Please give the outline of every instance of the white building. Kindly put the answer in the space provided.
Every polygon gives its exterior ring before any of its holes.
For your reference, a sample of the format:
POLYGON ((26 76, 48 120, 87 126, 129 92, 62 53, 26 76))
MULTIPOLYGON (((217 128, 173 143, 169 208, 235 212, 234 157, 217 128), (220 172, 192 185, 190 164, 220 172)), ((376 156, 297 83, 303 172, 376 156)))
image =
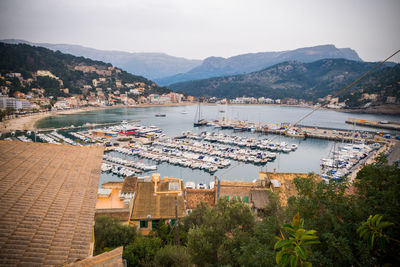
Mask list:
POLYGON ((28 100, 22 99, 11 98, 7 96, 0 96, 0 107, 1 109, 12 108, 16 110, 25 109, 30 109, 31 107, 31 106, 28 100))

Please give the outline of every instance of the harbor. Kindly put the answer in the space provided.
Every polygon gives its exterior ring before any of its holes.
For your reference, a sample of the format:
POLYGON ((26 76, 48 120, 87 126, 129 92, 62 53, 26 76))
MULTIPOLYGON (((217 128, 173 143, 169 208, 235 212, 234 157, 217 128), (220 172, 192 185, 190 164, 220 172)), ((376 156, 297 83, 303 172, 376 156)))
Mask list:
MULTIPOLYGON (((353 169, 359 162, 390 141, 376 134, 361 132, 341 131, 310 128, 294 128, 289 126, 272 124, 240 123, 241 129, 237 131, 235 122, 224 121, 224 129, 215 121, 210 125, 205 126, 202 132, 198 133, 187 131, 177 136, 166 136, 161 129, 155 126, 145 126, 124 121, 107 127, 90 129, 75 132, 59 131, 53 131, 45 133, 32 133, 17 136, 18 140, 25 142, 37 141, 54 144, 65 144, 81 146, 105 146, 105 153, 103 158, 102 173, 107 176, 123 178, 129 176, 158 171, 158 166, 164 164, 181 168, 208 173, 211 177, 219 171, 226 171, 239 165, 246 166, 251 165, 257 168, 268 168, 268 164, 279 160, 283 155, 295 154, 302 144, 293 142, 297 140, 304 140, 308 138, 318 138, 339 141, 333 143, 328 155, 320 158, 320 170, 316 172, 328 182, 332 180, 340 181, 342 177, 350 175, 353 169)), ((205 185, 206 181, 200 183, 205 185)))
MULTIPOLYGON (((3 135, 1 139, 83 146, 103 146, 105 151, 101 178, 101 182, 119 180, 130 175, 149 175, 155 172, 161 172, 171 177, 182 177, 186 181, 190 180, 198 184, 207 184, 216 176, 224 179, 252 181, 259 171, 312 172, 338 180, 341 174, 350 175, 356 165, 365 158, 362 154, 356 154, 352 146, 368 146, 372 149, 365 154, 375 154, 378 148, 395 141, 399 136, 394 133, 384 133, 365 128, 358 128, 353 125, 346 129, 347 124, 343 123, 334 127, 321 123, 308 123, 307 121, 295 126, 278 118, 273 122, 251 121, 244 117, 230 120, 226 119, 229 112, 223 113, 217 112, 218 116, 210 120, 203 119, 204 126, 194 126, 192 114, 196 106, 183 107, 124 109, 98 111, 102 116, 90 121, 93 115, 83 118, 76 116, 67 121, 55 123, 61 128, 52 127, 48 124, 41 123, 44 127, 39 131, 14 132, 9 135, 3 135), (355 155, 340 156, 332 152, 346 146, 350 146, 355 155), (131 111, 136 111, 134 116, 125 115, 131 111), (159 114, 166 114, 165 117, 155 116, 159 114), (326 159, 334 160, 332 164, 326 159)), ((203 114, 210 109, 219 107, 208 106, 203 114)), ((62 118, 54 117, 51 121, 62 118)))

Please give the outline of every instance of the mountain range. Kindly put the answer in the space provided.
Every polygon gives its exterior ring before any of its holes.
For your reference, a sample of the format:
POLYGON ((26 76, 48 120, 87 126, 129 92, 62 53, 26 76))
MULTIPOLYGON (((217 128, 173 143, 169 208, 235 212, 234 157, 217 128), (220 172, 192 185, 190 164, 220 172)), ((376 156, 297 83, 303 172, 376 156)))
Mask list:
POLYGON ((44 47, 56 51, 77 56, 83 56, 83 57, 110 63, 133 74, 143 76, 152 80, 188 71, 193 68, 201 64, 202 60, 192 60, 179 57, 175 57, 162 53, 134 53, 119 51, 113 51, 99 50, 78 45, 64 44, 36 43, 23 40, 11 39, 6 39, 4 40, 0 40, 0 42, 12 44, 19 44, 21 43, 30 45, 44 47))
POLYGON ((285 61, 297 61, 306 63, 328 58, 342 58, 357 61, 362 61, 361 59, 355 51, 349 48, 337 48, 333 45, 323 45, 311 47, 301 48, 293 50, 277 52, 265 52, 245 54, 240 55, 227 58, 215 57, 206 58, 201 65, 194 68, 185 73, 179 74, 161 79, 156 79, 155 81, 160 84, 168 85, 179 82, 204 79, 212 77, 216 77, 254 72, 285 61))
POLYGON ((337 48, 333 45, 323 45, 292 50, 276 52, 269 52, 251 53, 239 55, 227 58, 217 57, 209 57, 203 60, 194 60, 171 56, 161 53, 132 53, 120 51, 107 51, 84 47, 79 45, 39 43, 33 43, 23 40, 7 39, 0 42, 15 44, 20 43, 45 47, 52 50, 92 59, 110 63, 131 73, 143 76, 156 82, 161 85, 168 85, 179 82, 204 79, 208 78, 248 73, 261 70, 281 62, 290 61, 297 61, 305 63, 327 58, 341 58, 358 61, 362 61, 357 52, 349 48, 337 48))
MULTIPOLYGON (((170 85, 169 87, 173 90, 196 96, 203 96, 208 97, 213 96, 223 98, 232 98, 244 96, 251 97, 258 97, 281 98, 290 97, 309 100, 315 100, 320 97, 324 97, 329 94, 333 94, 372 68, 376 63, 365 62, 343 59, 324 59, 309 63, 305 63, 297 61, 291 61, 280 63, 262 70, 246 74, 211 78, 202 80, 184 82, 170 85)), ((391 88, 399 88, 400 72, 400 64, 388 63, 378 71, 375 71, 364 83, 360 83, 357 88, 361 89, 373 86, 381 90, 386 87, 391 88), (380 79, 384 76, 384 80, 380 79)))

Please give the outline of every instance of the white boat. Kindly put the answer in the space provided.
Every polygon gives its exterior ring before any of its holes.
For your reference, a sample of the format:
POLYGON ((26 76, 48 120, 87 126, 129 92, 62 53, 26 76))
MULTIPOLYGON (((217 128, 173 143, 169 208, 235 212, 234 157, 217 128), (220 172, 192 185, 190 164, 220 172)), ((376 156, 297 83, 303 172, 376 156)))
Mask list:
POLYGON ((196 186, 194 182, 190 181, 189 181, 185 183, 185 188, 188 189, 195 189, 196 186))
POLYGON ((200 183, 197 185, 197 189, 207 189, 207 185, 202 183, 200 183))

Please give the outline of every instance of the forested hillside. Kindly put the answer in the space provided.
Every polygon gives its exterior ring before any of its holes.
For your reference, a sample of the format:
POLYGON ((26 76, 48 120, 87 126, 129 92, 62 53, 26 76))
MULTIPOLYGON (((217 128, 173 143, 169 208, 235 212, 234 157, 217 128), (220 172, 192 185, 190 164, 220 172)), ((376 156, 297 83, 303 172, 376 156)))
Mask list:
POLYGON ((143 77, 130 74, 123 70, 114 67, 110 64, 81 57, 77 57, 57 51, 56 52, 42 47, 36 47, 23 44, 14 45, 10 44, 0 43, 0 74, 7 79, 0 79, 0 86, 9 86, 9 95, 13 95, 16 90, 27 94, 32 88, 44 88, 46 96, 64 96, 70 94, 81 94, 84 86, 89 85, 93 87, 92 89, 99 88, 105 89, 110 88, 108 91, 112 92, 117 90, 123 93, 129 90, 124 84, 142 83, 144 89, 146 94, 154 92, 162 93, 170 91, 166 88, 161 88, 151 81, 143 77), (10 73, 19 73, 23 76, 19 78, 12 76, 6 74, 10 73), (41 74, 37 71, 47 71, 51 74, 41 74), (69 94, 60 89, 68 88, 69 94), (94 84, 93 80, 100 81, 94 84))
MULTIPOLYGON (((371 63, 341 59, 324 59, 312 63, 290 62, 286 62, 278 64, 263 70, 247 74, 214 78, 208 79, 174 84, 169 87, 174 90, 178 90, 191 95, 200 96, 209 96, 233 98, 242 96, 255 97, 268 97, 276 99, 281 99, 287 97, 309 100, 314 100, 336 92, 352 82, 373 67, 376 63, 371 63)), ((380 92, 386 88, 392 88, 385 91, 385 95, 394 94, 396 97, 399 93, 400 69, 399 65, 388 64, 380 69, 364 80, 355 87, 349 93, 361 88, 367 91, 376 91, 380 92)))

